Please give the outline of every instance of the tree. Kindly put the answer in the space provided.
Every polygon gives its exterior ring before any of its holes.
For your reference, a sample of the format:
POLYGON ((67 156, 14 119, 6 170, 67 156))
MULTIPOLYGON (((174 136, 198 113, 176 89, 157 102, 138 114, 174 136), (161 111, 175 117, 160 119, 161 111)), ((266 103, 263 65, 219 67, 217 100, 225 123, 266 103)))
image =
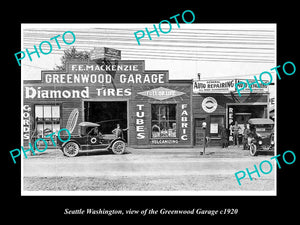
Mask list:
POLYGON ((66 50, 64 50, 64 54, 61 58, 61 64, 63 65, 55 65, 57 66, 53 69, 56 70, 63 70, 67 69, 65 67, 66 60, 67 61, 71 59, 75 59, 84 60, 89 59, 89 52, 85 51, 79 51, 73 46, 66 50))

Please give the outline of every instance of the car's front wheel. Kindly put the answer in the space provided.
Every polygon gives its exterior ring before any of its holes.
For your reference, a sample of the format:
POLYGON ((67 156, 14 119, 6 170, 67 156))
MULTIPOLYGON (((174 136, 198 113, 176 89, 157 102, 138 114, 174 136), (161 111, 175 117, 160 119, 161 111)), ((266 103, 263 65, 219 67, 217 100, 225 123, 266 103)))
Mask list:
POLYGON ((118 140, 114 142, 111 148, 111 150, 114 154, 118 154, 119 155, 124 153, 125 151, 126 146, 124 141, 118 140))
POLYGON ((63 147, 63 151, 64 155, 68 156, 69 157, 74 157, 78 155, 79 151, 80 148, 78 144, 74 142, 69 142, 63 147))
POLYGON ((256 156, 257 154, 257 146, 255 144, 251 143, 250 146, 249 152, 251 156, 256 156))

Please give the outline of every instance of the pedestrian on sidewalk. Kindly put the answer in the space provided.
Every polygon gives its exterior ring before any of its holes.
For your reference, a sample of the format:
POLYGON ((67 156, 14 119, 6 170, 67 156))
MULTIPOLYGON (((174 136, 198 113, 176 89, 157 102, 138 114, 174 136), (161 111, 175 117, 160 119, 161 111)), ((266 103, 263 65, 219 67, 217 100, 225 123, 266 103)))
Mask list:
POLYGON ((228 146, 228 137, 226 128, 223 126, 221 126, 220 130, 221 128, 220 136, 221 134, 221 142, 222 148, 227 148, 228 146))
POLYGON ((243 138, 243 150, 248 150, 249 148, 248 141, 248 137, 250 133, 249 124, 245 123, 244 125, 243 138))
POLYGON ((236 123, 232 126, 233 138, 233 144, 238 146, 239 149, 239 138, 238 140, 239 136, 239 131, 241 128, 239 126, 237 121, 234 122, 236 123))

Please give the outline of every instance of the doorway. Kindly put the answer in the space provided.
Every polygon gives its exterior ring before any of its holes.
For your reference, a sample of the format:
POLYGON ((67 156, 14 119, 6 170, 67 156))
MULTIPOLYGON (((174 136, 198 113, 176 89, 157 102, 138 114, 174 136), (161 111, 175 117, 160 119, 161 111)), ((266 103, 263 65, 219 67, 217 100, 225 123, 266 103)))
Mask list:
MULTIPOLYGON (((123 129, 127 128, 128 124, 127 123, 127 101, 112 101, 114 102, 108 101, 85 101, 84 104, 84 120, 90 122, 92 122, 100 124, 100 130, 102 134, 112 134, 112 130, 116 128, 119 123, 122 130, 123 129)), ((124 131, 124 138, 127 143, 128 137, 127 131, 124 131)))
POLYGON ((202 123, 206 121, 206 118, 195 118, 195 124, 194 129, 195 127, 194 134, 194 145, 199 146, 203 146, 204 141, 204 137, 205 131, 202 127, 202 123))

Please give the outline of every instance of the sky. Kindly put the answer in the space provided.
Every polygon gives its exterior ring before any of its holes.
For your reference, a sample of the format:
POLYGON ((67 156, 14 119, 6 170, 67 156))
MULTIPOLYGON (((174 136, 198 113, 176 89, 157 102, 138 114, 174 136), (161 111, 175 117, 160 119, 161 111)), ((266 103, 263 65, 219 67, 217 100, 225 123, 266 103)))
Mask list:
MULTIPOLYGON (((179 26, 175 23, 165 23, 159 28, 159 23, 147 24, 138 23, 132 24, 21 24, 21 51, 27 50, 32 53, 34 44, 37 48, 42 41, 49 41, 52 45, 52 52, 46 55, 41 54, 39 59, 36 54, 32 54, 32 62, 27 55, 21 62, 22 79, 40 79, 42 70, 51 70, 57 65, 62 65, 60 60, 64 50, 72 46, 81 51, 89 51, 96 47, 109 47, 121 50, 123 60, 133 59, 138 60, 145 60, 145 70, 169 70, 169 79, 196 79, 199 72, 203 80, 217 79, 252 78, 264 71, 268 71, 276 65, 276 24, 202 24, 196 23, 186 24, 182 22, 179 26), (62 34, 67 31, 71 31, 75 34, 76 40, 72 45, 65 44, 62 39, 62 34), (146 27, 150 31, 154 31, 154 24, 159 32, 159 38, 155 32, 150 34, 152 40, 150 40, 145 29, 146 27), (60 35, 57 39, 62 49, 58 49, 54 40, 50 41, 50 38, 60 35), (135 37, 135 31, 138 37, 144 33, 144 37, 140 39, 140 46, 135 37)), ((69 34, 65 34, 66 42, 71 42, 73 37, 69 34)), ((45 52, 50 51, 47 44, 42 44, 45 52)))

